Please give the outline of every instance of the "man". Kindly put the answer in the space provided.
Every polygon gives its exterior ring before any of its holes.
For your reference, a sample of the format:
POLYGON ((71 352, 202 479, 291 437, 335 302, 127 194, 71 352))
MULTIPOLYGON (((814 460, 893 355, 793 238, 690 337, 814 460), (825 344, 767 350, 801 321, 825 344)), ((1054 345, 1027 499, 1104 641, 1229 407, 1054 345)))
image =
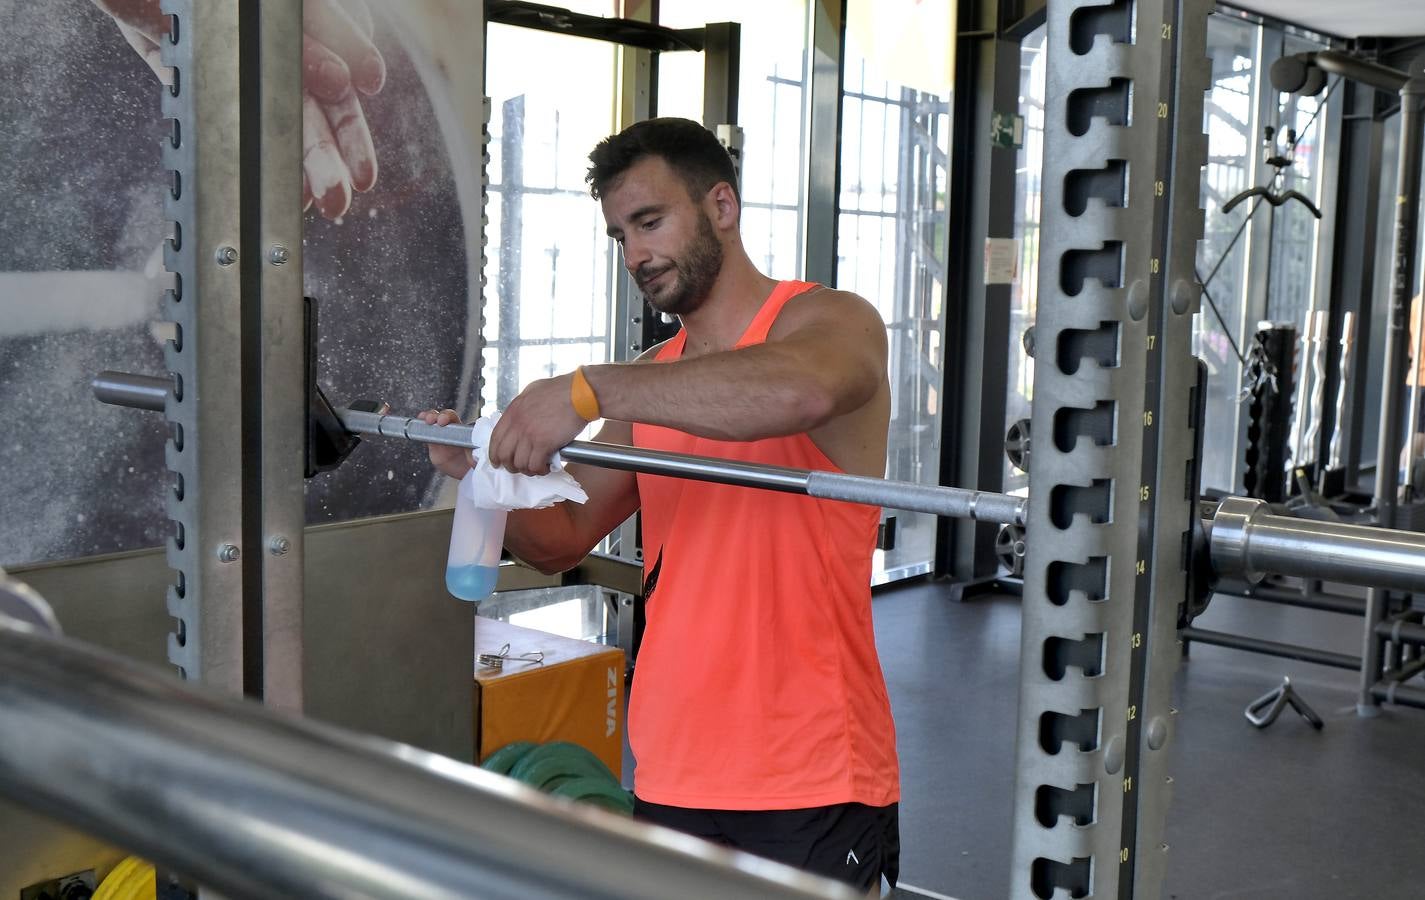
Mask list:
MULTIPOLYGON (((869 585, 878 509, 773 492, 571 465, 590 500, 510 514, 505 546, 519 558, 547 573, 571 568, 629 515, 642 509, 647 622, 630 699, 629 734, 635 760, 636 816, 871 889, 898 872, 898 771, 889 703, 874 644, 869 585)), ((755 269, 740 240, 740 200, 731 159, 709 131, 689 120, 655 119, 634 125, 593 149, 588 180, 629 271, 653 307, 682 320, 679 334, 631 363, 592 366, 531 384, 506 408, 487 449, 491 464, 525 474, 544 474, 552 454, 601 417, 600 441, 774 465, 884 475, 890 397, 884 324, 874 306, 852 294, 800 282, 778 282, 755 269)), ((469 469, 466 452, 432 445, 432 462, 455 478, 469 469)), ((427 422, 449 424, 454 412, 423 412, 427 422)))

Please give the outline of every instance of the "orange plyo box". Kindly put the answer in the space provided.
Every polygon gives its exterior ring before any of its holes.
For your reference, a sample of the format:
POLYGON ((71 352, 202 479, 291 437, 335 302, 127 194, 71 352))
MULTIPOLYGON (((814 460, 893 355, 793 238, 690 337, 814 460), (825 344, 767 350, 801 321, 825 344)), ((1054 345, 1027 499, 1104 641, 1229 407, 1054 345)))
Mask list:
POLYGON ((548 742, 565 741, 581 745, 597 755, 618 778, 622 773, 624 652, 619 648, 577 640, 477 616, 475 630, 474 716, 476 757, 481 762, 501 747, 516 741, 548 742), (477 662, 480 654, 498 654, 507 643, 509 660, 500 670, 482 666, 477 662), (542 663, 526 663, 513 658, 542 651, 542 663))

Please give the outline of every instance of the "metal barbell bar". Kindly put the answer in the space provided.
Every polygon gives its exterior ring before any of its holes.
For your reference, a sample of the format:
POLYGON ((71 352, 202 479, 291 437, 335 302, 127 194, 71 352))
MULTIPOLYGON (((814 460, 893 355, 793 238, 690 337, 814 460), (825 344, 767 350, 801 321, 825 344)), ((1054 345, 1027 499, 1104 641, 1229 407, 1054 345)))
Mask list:
POLYGON ((268 707, 174 679, 171 674, 58 635, 58 626, 42 598, 0 574, 0 795, 172 867, 231 898, 381 898, 385 900, 453 900, 470 897, 653 900, 677 894, 713 898, 854 899, 852 889, 773 862, 540 794, 532 788, 418 749, 277 713, 268 707))
MULTIPOLYGON (((1271 514, 1263 501, 1229 496, 1203 517, 1213 571, 1218 575, 1257 578, 1266 573, 1425 593, 1425 534, 1368 526, 1310 520, 1271 514)), ((594 442, 574 441, 560 451, 566 460, 617 469, 802 494, 815 497, 1002 524, 1024 525, 1029 497, 818 471, 768 466, 594 442)), ((431 426, 416 418, 345 409, 336 414, 350 432, 475 449, 469 425, 431 426)), ((97 398, 107 403, 151 409, 166 379, 107 372, 94 382, 97 398)))
MULTIPOLYGON (((565 460, 615 469, 801 494, 822 499, 838 500, 1003 524, 1024 524, 1028 498, 996 493, 836 473, 747 463, 596 442, 574 441, 558 451, 565 460)), ((474 449, 469 425, 433 426, 414 418, 343 409, 336 413, 344 426, 354 433, 393 437, 474 449)))

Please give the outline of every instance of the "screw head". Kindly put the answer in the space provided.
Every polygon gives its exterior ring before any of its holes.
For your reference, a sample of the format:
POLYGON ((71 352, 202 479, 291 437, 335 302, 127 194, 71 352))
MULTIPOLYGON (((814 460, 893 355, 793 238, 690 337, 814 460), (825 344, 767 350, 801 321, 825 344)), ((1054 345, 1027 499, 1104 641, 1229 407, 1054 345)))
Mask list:
POLYGON ((276 556, 281 556, 285 554, 290 550, 291 544, 289 539, 283 536, 279 536, 271 539, 269 546, 271 553, 276 556))
POLYGON ((241 554, 240 548, 233 544, 224 544, 219 550, 218 554, 220 561, 227 563, 235 562, 240 558, 241 554))
POLYGON ((280 266, 286 264, 290 259, 290 252, 288 248, 280 244, 276 244, 270 249, 269 258, 272 264, 276 266, 280 266))
POLYGON ((218 248, 215 254, 215 260, 221 266, 229 266, 237 262, 238 258, 238 253, 235 247, 228 246, 223 246, 218 248))

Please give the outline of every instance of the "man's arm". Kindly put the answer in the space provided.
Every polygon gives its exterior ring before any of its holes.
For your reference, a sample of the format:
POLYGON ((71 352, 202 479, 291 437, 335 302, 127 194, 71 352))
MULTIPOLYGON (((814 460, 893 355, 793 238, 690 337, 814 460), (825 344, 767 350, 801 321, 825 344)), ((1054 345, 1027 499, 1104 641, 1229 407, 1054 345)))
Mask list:
POLYGON ((659 425, 718 440, 747 441, 807 432, 865 405, 875 394, 887 369, 886 330, 878 312, 866 300, 847 292, 823 290, 789 300, 765 343, 728 351, 700 355, 659 366, 611 364, 584 368, 585 374, 607 418, 659 425))
MULTIPOLYGON (((848 292, 820 290, 790 300, 763 344, 664 363, 640 362, 587 366, 583 369, 605 419, 659 425, 714 439, 744 441, 808 432, 869 403, 885 380, 887 353, 885 329, 878 312, 865 300, 848 292)), ((493 436, 489 452, 492 464, 516 471, 537 474, 547 471, 547 457, 578 434, 584 423, 570 405, 570 374, 532 383, 510 404, 493 436)))

